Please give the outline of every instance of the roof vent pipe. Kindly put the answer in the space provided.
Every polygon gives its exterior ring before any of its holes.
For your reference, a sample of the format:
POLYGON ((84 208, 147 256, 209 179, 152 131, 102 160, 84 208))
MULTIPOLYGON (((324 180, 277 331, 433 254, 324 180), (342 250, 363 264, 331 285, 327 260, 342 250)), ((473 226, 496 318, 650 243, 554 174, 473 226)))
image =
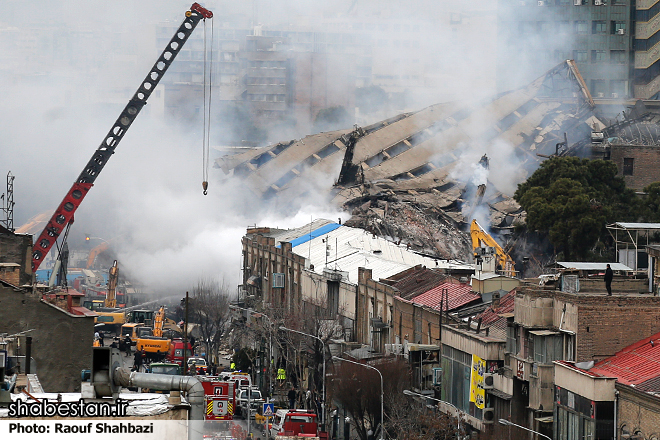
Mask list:
POLYGON ((184 391, 187 393, 186 397, 191 406, 188 429, 189 431, 189 439, 194 439, 201 438, 202 427, 196 425, 204 422, 204 390, 200 381, 194 376, 167 375, 132 372, 124 368, 117 368, 113 377, 115 384, 125 387, 137 387, 167 390, 184 391))

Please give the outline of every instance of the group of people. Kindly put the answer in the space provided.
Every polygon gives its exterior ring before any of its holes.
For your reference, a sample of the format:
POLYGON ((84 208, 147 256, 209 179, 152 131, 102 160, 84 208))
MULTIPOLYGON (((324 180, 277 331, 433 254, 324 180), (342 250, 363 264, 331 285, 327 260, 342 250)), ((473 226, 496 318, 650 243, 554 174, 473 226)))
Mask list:
POLYGON ((288 390, 287 396, 289 403, 289 409, 303 409, 321 414, 321 398, 316 391, 309 389, 305 392, 296 390, 293 385, 289 391, 288 390))

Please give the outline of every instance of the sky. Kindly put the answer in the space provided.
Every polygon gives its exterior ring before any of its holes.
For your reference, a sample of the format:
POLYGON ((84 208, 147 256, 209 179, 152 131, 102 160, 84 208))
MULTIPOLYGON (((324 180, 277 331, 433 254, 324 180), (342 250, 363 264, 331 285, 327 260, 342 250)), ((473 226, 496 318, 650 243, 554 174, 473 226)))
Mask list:
MULTIPOLYGON (((56 208, 160 53, 155 36, 157 24, 167 21, 180 23, 190 3, 178 1, 72 0, 65 2, 4 0, 0 6, 0 97, 0 175, 14 174, 14 227, 18 227, 33 216, 56 208)), ((190 289, 201 279, 212 279, 237 287, 241 276, 241 238, 248 225, 298 227, 313 219, 346 217, 319 197, 300 202, 296 211, 265 207, 236 180, 229 179, 218 169, 210 169, 209 195, 202 195, 202 118, 189 125, 168 123, 157 104, 145 108, 129 130, 76 213, 69 240, 70 249, 85 248, 85 234, 112 241, 121 265, 130 268, 131 275, 160 295, 174 295, 190 289)), ((333 23, 338 26, 356 22, 364 24, 374 42, 374 65, 401 75, 415 74, 411 66, 422 67, 430 83, 407 104, 411 109, 461 97, 478 98, 495 94, 493 3, 481 0, 476 2, 419 0, 411 2, 342 0, 335 2, 279 0, 263 0, 256 2, 212 1, 201 3, 214 12, 214 27, 228 26, 231 22, 258 23, 265 27, 306 26, 313 29, 333 23), (398 21, 425 34, 397 52, 377 47, 389 32, 377 26, 398 21), (444 26, 449 20, 461 22, 462 26, 444 26), (483 38, 490 31, 493 38, 483 38)), ((523 80, 542 74, 542 67, 535 66, 523 80)), ((465 160, 473 162, 472 153, 465 160)))

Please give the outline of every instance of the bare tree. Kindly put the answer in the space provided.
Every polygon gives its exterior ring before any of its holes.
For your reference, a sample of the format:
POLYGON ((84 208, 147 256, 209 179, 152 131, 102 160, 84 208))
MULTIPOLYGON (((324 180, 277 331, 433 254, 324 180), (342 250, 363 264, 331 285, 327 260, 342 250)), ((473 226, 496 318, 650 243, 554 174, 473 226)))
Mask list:
POLYGON ((400 423, 397 417, 397 423, 392 425, 390 414, 400 412, 401 402, 404 398, 403 391, 410 383, 410 371, 408 366, 404 361, 394 358, 379 360, 368 365, 377 368, 383 379, 383 390, 381 390, 381 383, 379 374, 370 368, 364 367, 348 362, 341 362, 335 365, 335 372, 331 388, 332 398, 343 406, 350 416, 353 425, 361 440, 367 440, 367 433, 370 429, 374 433, 381 420, 381 391, 383 395, 384 427, 388 433, 387 437, 398 431, 400 423))
POLYGON ((330 358, 328 350, 331 339, 341 338, 342 328, 336 325, 336 320, 327 319, 327 314, 322 306, 306 302, 304 307, 292 313, 287 313, 277 309, 273 314, 277 317, 273 320, 287 328, 307 334, 303 335, 293 332, 281 331, 276 339, 281 355, 286 361, 289 380, 300 387, 304 378, 308 377, 308 387, 320 393, 323 386, 323 363, 330 358), (311 377, 306 376, 305 371, 310 373, 311 377))
POLYGON ((207 280, 199 280, 197 284, 192 290, 192 295, 189 299, 189 320, 198 324, 202 340, 206 347, 206 353, 210 356, 210 360, 217 363, 217 355, 221 337, 227 323, 230 318, 229 309, 230 295, 228 287, 223 283, 207 280))

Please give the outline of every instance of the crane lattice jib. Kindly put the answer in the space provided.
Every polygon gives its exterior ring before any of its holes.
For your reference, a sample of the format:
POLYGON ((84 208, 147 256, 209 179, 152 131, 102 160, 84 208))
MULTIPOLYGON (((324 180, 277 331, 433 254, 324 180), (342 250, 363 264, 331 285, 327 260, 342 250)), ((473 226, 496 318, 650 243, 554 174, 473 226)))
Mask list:
POLYGON ((195 2, 186 13, 186 17, 134 95, 123 110, 120 115, 55 212, 38 238, 35 242, 32 257, 32 270, 36 271, 43 259, 48 253, 66 226, 73 221, 73 217, 75 212, 126 132, 142 109, 153 91, 201 19, 213 18, 212 13, 195 2))

